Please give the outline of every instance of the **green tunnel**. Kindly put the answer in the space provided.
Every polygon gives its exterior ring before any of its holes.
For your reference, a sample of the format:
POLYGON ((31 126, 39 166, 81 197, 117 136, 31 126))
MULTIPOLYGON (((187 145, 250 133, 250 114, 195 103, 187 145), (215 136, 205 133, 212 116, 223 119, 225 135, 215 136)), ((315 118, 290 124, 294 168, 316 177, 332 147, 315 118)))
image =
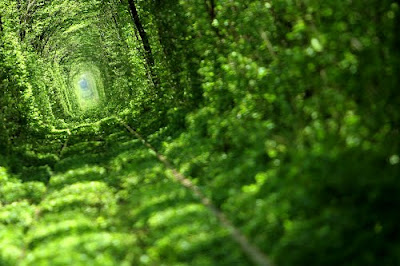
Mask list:
POLYGON ((400 236, 398 232, 398 208, 400 204, 400 2, 392 0, 351 1, 315 0, 148 0, 0 0, 0 266, 129 265, 170 266, 297 265, 400 265, 400 236))

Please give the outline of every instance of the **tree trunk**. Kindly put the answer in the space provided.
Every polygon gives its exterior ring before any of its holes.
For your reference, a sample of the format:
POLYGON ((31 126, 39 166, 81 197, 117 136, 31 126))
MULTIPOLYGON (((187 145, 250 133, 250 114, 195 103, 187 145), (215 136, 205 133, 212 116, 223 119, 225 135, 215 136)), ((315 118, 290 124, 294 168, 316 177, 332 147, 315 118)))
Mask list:
POLYGON ((153 83, 157 89, 159 86, 159 81, 154 71, 154 63, 155 65, 154 58, 148 36, 139 17, 137 10, 136 5, 134 0, 128 0, 129 6, 134 23, 138 31, 142 41, 143 48, 145 52, 145 59, 147 64, 149 68, 153 83))

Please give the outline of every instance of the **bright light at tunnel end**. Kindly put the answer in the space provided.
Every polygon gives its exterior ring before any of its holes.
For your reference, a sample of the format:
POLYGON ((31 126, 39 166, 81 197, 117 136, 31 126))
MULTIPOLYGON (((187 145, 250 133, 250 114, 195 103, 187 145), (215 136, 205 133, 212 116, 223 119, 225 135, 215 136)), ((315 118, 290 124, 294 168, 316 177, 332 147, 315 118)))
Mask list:
POLYGON ((71 71, 71 80, 70 84, 78 106, 79 110, 84 112, 89 109, 93 109, 98 108, 100 104, 104 97, 104 91, 103 84, 101 76, 100 71, 95 65, 89 64, 79 64, 76 68, 71 71))

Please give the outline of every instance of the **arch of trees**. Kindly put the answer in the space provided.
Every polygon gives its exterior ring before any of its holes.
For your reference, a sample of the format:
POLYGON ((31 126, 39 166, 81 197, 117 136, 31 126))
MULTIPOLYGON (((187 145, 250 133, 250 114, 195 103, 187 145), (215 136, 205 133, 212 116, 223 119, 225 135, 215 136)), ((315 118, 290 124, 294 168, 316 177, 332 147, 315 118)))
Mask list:
POLYGON ((189 1, 133 0, 1 0, 0 5, 0 265, 252 265, 396 265, 400 263, 397 208, 400 204, 400 91, 400 7, 397 0, 354 1, 312 0, 193 0, 189 1))

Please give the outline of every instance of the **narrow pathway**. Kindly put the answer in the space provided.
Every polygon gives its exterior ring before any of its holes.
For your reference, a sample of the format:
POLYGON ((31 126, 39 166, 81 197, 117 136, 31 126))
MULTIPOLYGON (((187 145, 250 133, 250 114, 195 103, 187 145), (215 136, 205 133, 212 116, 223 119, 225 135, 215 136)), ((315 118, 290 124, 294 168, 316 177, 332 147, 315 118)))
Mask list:
MULTIPOLYGON (((232 227, 223 228, 220 217, 209 211, 210 203, 198 201, 197 195, 174 180, 175 171, 170 172, 155 156, 154 151, 142 144, 142 140, 132 136, 118 120, 111 118, 93 124, 80 126, 52 137, 50 145, 37 146, 37 154, 47 154, 60 157, 51 166, 48 177, 44 182, 32 181, 22 183, 14 179, 16 185, 32 187, 37 196, 26 195, 8 203, 14 213, 17 205, 22 208, 21 215, 16 217, 6 226, 7 232, 14 232, 15 250, 17 265, 252 265, 251 261, 239 245, 231 239, 232 227), (49 146, 54 148, 50 154, 49 146), (35 202, 26 200, 34 198, 35 202), (210 246, 216 247, 211 251, 210 246)), ((3 208, 0 214, 0 221, 11 214, 4 213, 3 208)), ((257 263, 261 265, 269 265, 262 261, 257 263)), ((5 194, 10 198, 10 193, 6 190, 5 194)))

